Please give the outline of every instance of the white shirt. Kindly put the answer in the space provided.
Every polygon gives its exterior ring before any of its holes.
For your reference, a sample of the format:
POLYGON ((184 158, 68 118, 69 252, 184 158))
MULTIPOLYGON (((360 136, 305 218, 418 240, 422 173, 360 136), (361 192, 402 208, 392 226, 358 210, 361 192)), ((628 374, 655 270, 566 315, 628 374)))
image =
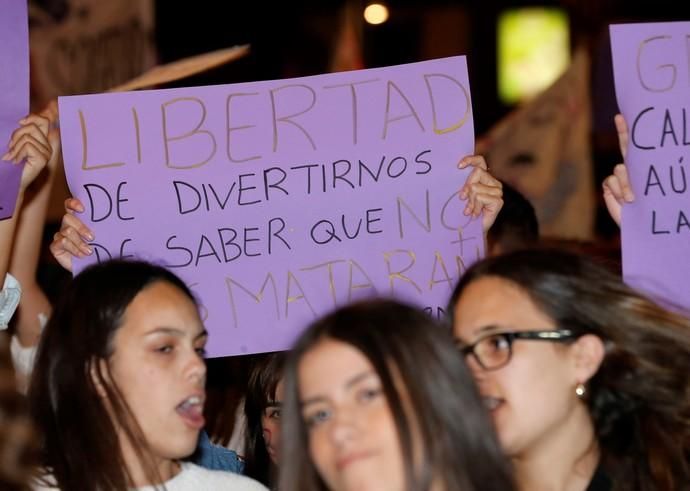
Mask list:
MULTIPOLYGON (((254 491, 268 491, 267 488, 260 483, 248 477, 228 472, 220 471, 214 471, 203 468, 191 463, 186 462, 182 464, 182 470, 175 476, 164 484, 166 491, 199 491, 203 490, 254 491)), ((157 491, 154 486, 137 487, 137 491, 157 491)))
MULTIPOLYGON (((207 490, 220 491, 268 491, 268 489, 260 483, 248 477, 228 472, 220 471, 214 471, 203 468, 191 463, 183 462, 181 465, 181 471, 175 476, 158 487, 152 486, 144 486, 132 491, 160 491, 165 486, 165 491, 203 491, 207 490)), ((40 491, 57 490, 57 488, 39 486, 33 485, 33 491, 40 491)))
POLYGON ((21 287, 17 280, 8 273, 5 277, 3 287, 0 291, 0 330, 7 329, 9 323, 19 303, 21 295, 21 287))

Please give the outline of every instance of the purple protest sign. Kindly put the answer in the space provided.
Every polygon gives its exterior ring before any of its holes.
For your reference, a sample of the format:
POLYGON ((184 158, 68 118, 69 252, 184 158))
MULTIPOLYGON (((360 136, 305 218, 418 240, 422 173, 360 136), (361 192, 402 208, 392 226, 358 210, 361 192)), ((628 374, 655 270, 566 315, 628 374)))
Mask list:
POLYGON ((690 65, 690 22, 641 24, 612 25, 610 29, 616 92, 619 107, 628 124, 630 135, 626 160, 636 201, 623 207, 622 228, 623 271, 626 282, 641 289, 661 301, 690 309, 690 263, 687 259, 690 248, 690 194, 686 177, 690 163, 690 65))
POLYGON ((94 248, 99 258, 135 255, 166 265, 184 278, 201 299, 207 328, 211 334, 210 356, 217 356, 286 349, 301 329, 318 316, 351 300, 376 294, 400 298, 418 304, 438 316, 464 268, 484 254, 481 220, 465 217, 458 192, 470 171, 456 168, 460 157, 473 153, 474 141, 471 100, 464 56, 407 65, 294 79, 219 86, 67 97, 59 99, 65 167, 72 193, 86 205, 85 221, 96 233, 94 248))
MULTIPOLYGON (((18 0, 0 0, 0 155, 4 155, 8 149, 7 144, 13 131, 17 128, 19 120, 28 114, 29 106, 29 65, 27 1, 18 0)), ((14 211, 23 167, 0 160, 0 219, 11 217, 14 211)))

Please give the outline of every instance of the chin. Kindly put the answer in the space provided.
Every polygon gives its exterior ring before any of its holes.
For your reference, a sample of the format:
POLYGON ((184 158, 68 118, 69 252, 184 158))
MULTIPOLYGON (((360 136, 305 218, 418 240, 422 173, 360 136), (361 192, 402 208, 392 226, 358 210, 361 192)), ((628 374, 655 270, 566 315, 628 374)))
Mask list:
POLYGON ((522 445, 515 441, 515 439, 507 438, 499 438, 500 445, 506 455, 510 458, 514 458, 520 456, 522 449, 522 445))
POLYGON ((344 480, 346 484, 346 489, 354 491, 379 491, 387 489, 390 489, 391 484, 390 480, 386 482, 380 482, 380 480, 375 477, 381 473, 381 469, 367 469, 367 471, 361 474, 348 476, 344 480))
POLYGON ((170 443, 167 447, 168 451, 166 452, 169 458, 174 459, 181 459, 189 456, 194 453, 197 447, 198 439, 197 437, 193 438, 187 438, 170 443))
POLYGON ((381 483, 374 480, 367 480, 358 482, 354 485, 348 486, 347 491, 380 491, 386 489, 391 483, 381 483))

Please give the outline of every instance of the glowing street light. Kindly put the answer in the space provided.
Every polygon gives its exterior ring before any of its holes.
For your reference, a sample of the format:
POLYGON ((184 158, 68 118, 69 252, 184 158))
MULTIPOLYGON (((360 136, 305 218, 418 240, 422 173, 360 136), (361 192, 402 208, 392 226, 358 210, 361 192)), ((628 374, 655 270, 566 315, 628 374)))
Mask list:
POLYGON ((365 8, 364 13, 364 18, 367 23, 374 25, 382 24, 387 20, 389 16, 389 12, 387 7, 380 3, 371 3, 365 8))

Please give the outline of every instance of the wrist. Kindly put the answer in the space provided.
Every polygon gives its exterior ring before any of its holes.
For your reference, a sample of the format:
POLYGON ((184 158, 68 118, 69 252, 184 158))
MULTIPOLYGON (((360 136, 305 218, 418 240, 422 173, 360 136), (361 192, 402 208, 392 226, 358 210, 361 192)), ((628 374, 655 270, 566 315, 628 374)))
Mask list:
POLYGON ((23 202, 26 189, 26 185, 23 183, 21 183, 18 192, 15 207, 15 213, 20 209, 23 202))

